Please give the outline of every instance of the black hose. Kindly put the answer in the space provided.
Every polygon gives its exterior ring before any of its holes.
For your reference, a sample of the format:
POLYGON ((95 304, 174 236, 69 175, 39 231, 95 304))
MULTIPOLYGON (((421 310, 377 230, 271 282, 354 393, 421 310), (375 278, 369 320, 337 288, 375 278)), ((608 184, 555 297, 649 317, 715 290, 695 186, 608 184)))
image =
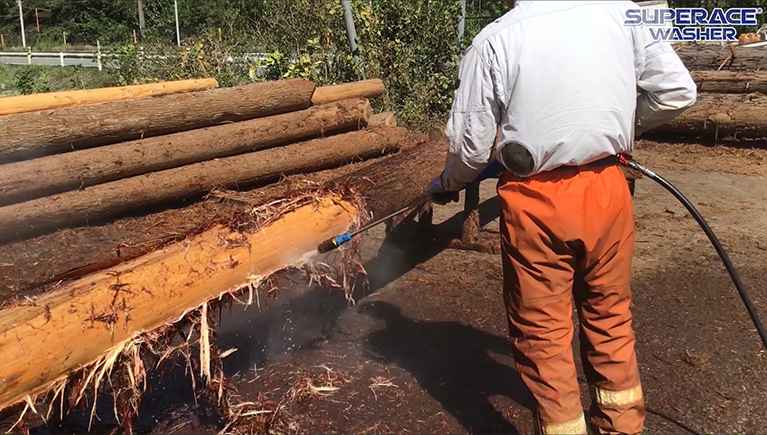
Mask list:
POLYGON ((715 234, 702 215, 687 197, 677 188, 667 180, 651 170, 636 162, 622 156, 618 159, 622 165, 626 166, 638 171, 659 184, 667 190, 682 203, 705 232, 724 264, 741 298, 762 341, 763 345, 767 351, 767 333, 764 326, 761 321, 758 313, 739 275, 728 254, 715 234))

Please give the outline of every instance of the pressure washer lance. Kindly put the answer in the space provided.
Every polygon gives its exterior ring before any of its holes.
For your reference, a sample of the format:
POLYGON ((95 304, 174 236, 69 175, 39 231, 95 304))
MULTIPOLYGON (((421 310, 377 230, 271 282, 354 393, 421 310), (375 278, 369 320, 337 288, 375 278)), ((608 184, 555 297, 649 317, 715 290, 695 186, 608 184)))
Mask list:
POLYGON ((677 188, 667 180, 654 172, 635 161, 630 156, 620 155, 617 160, 622 165, 640 172, 663 187, 682 203, 703 230, 711 242, 726 268, 739 294, 762 341, 763 346, 767 351, 767 332, 751 299, 737 271, 728 254, 711 228, 697 209, 687 197, 677 188))
POLYGON ((425 203, 430 200, 430 195, 422 195, 406 206, 386 216, 371 222, 368 224, 354 231, 348 232, 342 234, 327 240, 319 245, 318 250, 319 253, 327 253, 339 248, 352 240, 357 236, 394 218, 423 205, 425 203))

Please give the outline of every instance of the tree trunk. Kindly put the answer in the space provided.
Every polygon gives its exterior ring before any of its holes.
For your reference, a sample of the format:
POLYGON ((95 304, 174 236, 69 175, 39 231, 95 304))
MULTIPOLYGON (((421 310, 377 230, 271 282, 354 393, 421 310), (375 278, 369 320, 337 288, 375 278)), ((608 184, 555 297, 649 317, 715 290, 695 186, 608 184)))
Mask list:
POLYGON ((247 152, 251 152, 321 136, 358 129, 366 125, 370 114, 370 106, 368 100, 354 99, 321 106, 312 107, 306 110, 157 137, 51 156, 5 165, 0 172, 0 205, 5 205, 147 173, 247 152))
POLYGON ((0 163, 29 159, 35 157, 176 132, 304 109, 310 107, 314 84, 304 80, 287 80, 197 92, 171 95, 158 98, 150 98, 17 114, 0 117, 0 163))
POLYGON ((738 71, 762 71, 767 70, 767 57, 763 53, 763 49, 728 47, 724 47, 714 44, 691 44, 677 47, 676 51, 689 70, 717 70, 721 68, 725 70, 738 71))
POLYGON ((185 92, 202 91, 219 87, 215 78, 204 79, 173 81, 131 86, 57 92, 0 98, 0 115, 4 115, 91 104, 137 99, 147 97, 153 97, 185 92))
POLYGON ((767 72, 758 72, 754 73, 748 72, 720 71, 697 71, 693 73, 693 77, 698 87, 698 92, 715 93, 757 93, 767 94, 767 72))
POLYGON ((751 95, 704 94, 699 96, 698 102, 690 109, 668 124, 651 131, 655 135, 666 135, 671 134, 703 138, 716 141, 727 137, 746 138, 767 138, 767 97, 751 95))
POLYGON ((381 113, 375 114, 370 117, 369 125, 372 127, 397 127, 398 125, 396 116, 394 112, 383 112, 381 113))
MULTIPOLYGON (((53 389, 75 371, 101 361, 114 361, 134 337, 177 321, 190 311, 221 295, 259 281, 280 270, 299 262, 313 251, 324 240, 347 230, 355 219, 357 211, 346 201, 330 196, 286 214, 260 230, 238 232, 218 226, 191 238, 102 272, 93 274, 65 285, 27 304, 16 306, 0 311, 0 381, 0 410, 53 389)), ((94 391, 93 385, 82 385, 82 390, 94 391)))
POLYGON ((385 87, 383 81, 379 79, 373 79, 361 81, 317 88, 312 98, 313 105, 319 105, 350 98, 372 98, 382 95, 385 91, 385 87))
POLYGON ((218 187, 251 186, 271 182, 283 175, 311 172, 345 164, 351 161, 373 157, 397 149, 401 140, 406 136, 407 130, 395 128, 383 128, 374 130, 364 130, 222 159, 208 161, 124 179, 94 186, 83 190, 69 192, 0 208, 0 240, 5 241, 37 235, 57 228, 95 222, 158 205, 204 194, 218 187))

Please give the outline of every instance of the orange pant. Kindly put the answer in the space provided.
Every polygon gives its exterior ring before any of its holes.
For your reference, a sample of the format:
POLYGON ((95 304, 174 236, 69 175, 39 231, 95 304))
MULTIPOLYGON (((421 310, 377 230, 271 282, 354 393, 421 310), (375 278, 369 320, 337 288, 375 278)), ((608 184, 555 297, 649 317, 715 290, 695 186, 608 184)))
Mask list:
POLYGON ((575 299, 580 320, 581 353, 594 404, 590 412, 591 424, 600 433, 639 433, 643 428, 645 410, 635 351, 635 338, 632 327, 630 278, 634 239, 634 224, 631 198, 624 175, 617 166, 601 163, 583 167, 566 167, 523 180, 504 174, 499 183, 498 192, 502 202, 502 240, 506 305, 518 372, 536 399, 543 433, 562 434, 585 433, 586 428, 572 348, 573 332, 572 310, 575 299))

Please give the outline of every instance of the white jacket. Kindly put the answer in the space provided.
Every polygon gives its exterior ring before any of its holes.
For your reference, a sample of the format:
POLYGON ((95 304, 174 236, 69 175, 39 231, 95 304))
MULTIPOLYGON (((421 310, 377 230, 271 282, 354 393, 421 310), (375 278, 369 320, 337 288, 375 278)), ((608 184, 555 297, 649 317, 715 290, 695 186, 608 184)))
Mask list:
POLYGON ((499 153, 504 144, 515 143, 524 146, 534 158, 534 174, 566 165, 584 165, 608 156, 632 151, 636 126, 643 131, 668 121, 695 102, 697 94, 695 84, 686 68, 668 43, 654 41, 645 26, 624 26, 625 10, 639 7, 630 1, 519 1, 517 7, 484 29, 466 52, 460 66, 460 80, 446 132, 450 142, 449 156, 442 178, 443 188, 456 191, 476 179, 478 175, 499 153))

